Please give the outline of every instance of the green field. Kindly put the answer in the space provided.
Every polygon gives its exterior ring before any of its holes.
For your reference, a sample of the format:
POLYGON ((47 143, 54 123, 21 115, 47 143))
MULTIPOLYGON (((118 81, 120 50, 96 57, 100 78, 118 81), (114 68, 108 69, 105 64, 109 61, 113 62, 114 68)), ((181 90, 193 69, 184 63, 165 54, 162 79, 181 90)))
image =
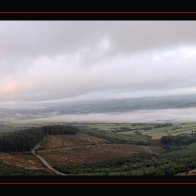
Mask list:
POLYGON ((126 140, 129 140, 129 138, 135 138, 136 142, 137 141, 139 140, 148 142, 150 137, 151 140, 155 139, 159 139, 163 136, 172 135, 178 135, 188 133, 192 132, 190 131, 192 130, 196 130, 196 123, 175 123, 159 124, 155 124, 145 123, 147 124, 141 123, 129 124, 125 123, 127 124, 93 124, 85 125, 81 127, 83 132, 91 134, 98 136, 106 135, 106 136, 110 135, 110 137, 115 138, 126 140))

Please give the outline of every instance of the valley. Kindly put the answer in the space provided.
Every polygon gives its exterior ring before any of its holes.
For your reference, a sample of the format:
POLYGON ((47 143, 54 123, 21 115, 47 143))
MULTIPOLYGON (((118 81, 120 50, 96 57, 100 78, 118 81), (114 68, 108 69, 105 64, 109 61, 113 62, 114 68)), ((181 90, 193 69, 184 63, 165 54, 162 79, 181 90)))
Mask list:
POLYGON ((0 134, 0 148, 2 142, 10 142, 11 137, 14 144, 14 148, 11 147, 6 150, 1 150, 0 155, 0 162, 2 170, 0 166, 0 175, 16 175, 20 174, 25 175, 103 175, 129 175, 133 176, 142 175, 177 175, 184 172, 188 175, 194 175, 194 172, 188 172, 195 169, 196 165, 196 137, 190 135, 192 130, 196 129, 196 123, 97 123, 60 125, 47 125, 47 122, 44 126, 39 124, 34 124, 34 128, 27 128, 21 131, 9 132, 0 134), (18 140, 20 140, 24 137, 28 138, 29 137, 33 138, 32 132, 36 134, 40 142, 38 146, 32 151, 34 144, 29 149, 26 147, 16 148, 18 140), (176 159, 180 160, 177 165, 176 159), (13 172, 13 170, 19 171, 21 172, 13 172), (72 133, 72 131, 78 130, 72 133), (26 134, 26 136, 21 136, 26 134))

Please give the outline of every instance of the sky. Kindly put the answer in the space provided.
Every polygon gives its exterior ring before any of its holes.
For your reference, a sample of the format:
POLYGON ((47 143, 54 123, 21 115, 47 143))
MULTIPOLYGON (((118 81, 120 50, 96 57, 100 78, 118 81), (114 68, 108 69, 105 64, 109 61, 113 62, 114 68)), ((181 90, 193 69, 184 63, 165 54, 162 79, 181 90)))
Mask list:
POLYGON ((0 99, 1 103, 11 103, 15 101, 22 102, 28 101, 33 102, 53 100, 73 100, 115 98, 168 95, 196 93, 196 21, 0 21, 0 99))

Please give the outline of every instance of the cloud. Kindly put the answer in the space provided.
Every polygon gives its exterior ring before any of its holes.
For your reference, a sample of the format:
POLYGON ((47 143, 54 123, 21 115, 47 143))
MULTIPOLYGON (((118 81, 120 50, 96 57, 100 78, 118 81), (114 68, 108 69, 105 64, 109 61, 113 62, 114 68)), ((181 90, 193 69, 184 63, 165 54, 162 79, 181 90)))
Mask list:
POLYGON ((111 93, 114 92, 137 95, 139 96, 149 92, 154 92, 154 94, 167 91, 172 93, 182 89, 181 92, 190 92, 190 89, 195 88, 196 84, 195 74, 196 74, 196 21, 0 21, 0 27, 0 100, 6 101, 7 100, 43 100, 75 97, 89 94, 89 97, 96 96, 100 93, 106 92, 112 96, 117 96, 111 93))

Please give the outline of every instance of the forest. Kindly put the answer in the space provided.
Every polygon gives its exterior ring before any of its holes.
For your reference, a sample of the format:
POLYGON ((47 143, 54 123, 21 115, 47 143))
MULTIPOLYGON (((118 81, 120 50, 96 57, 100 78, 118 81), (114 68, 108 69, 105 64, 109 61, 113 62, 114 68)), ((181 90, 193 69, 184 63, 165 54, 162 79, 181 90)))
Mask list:
POLYGON ((78 128, 70 126, 58 125, 52 125, 48 126, 45 126, 36 128, 34 127, 21 131, 11 132, 13 133, 2 134, 0 137, 0 151, 5 152, 16 152, 29 151, 46 136, 49 135, 59 135, 68 134, 72 135, 77 134, 77 133, 79 130, 78 128))

